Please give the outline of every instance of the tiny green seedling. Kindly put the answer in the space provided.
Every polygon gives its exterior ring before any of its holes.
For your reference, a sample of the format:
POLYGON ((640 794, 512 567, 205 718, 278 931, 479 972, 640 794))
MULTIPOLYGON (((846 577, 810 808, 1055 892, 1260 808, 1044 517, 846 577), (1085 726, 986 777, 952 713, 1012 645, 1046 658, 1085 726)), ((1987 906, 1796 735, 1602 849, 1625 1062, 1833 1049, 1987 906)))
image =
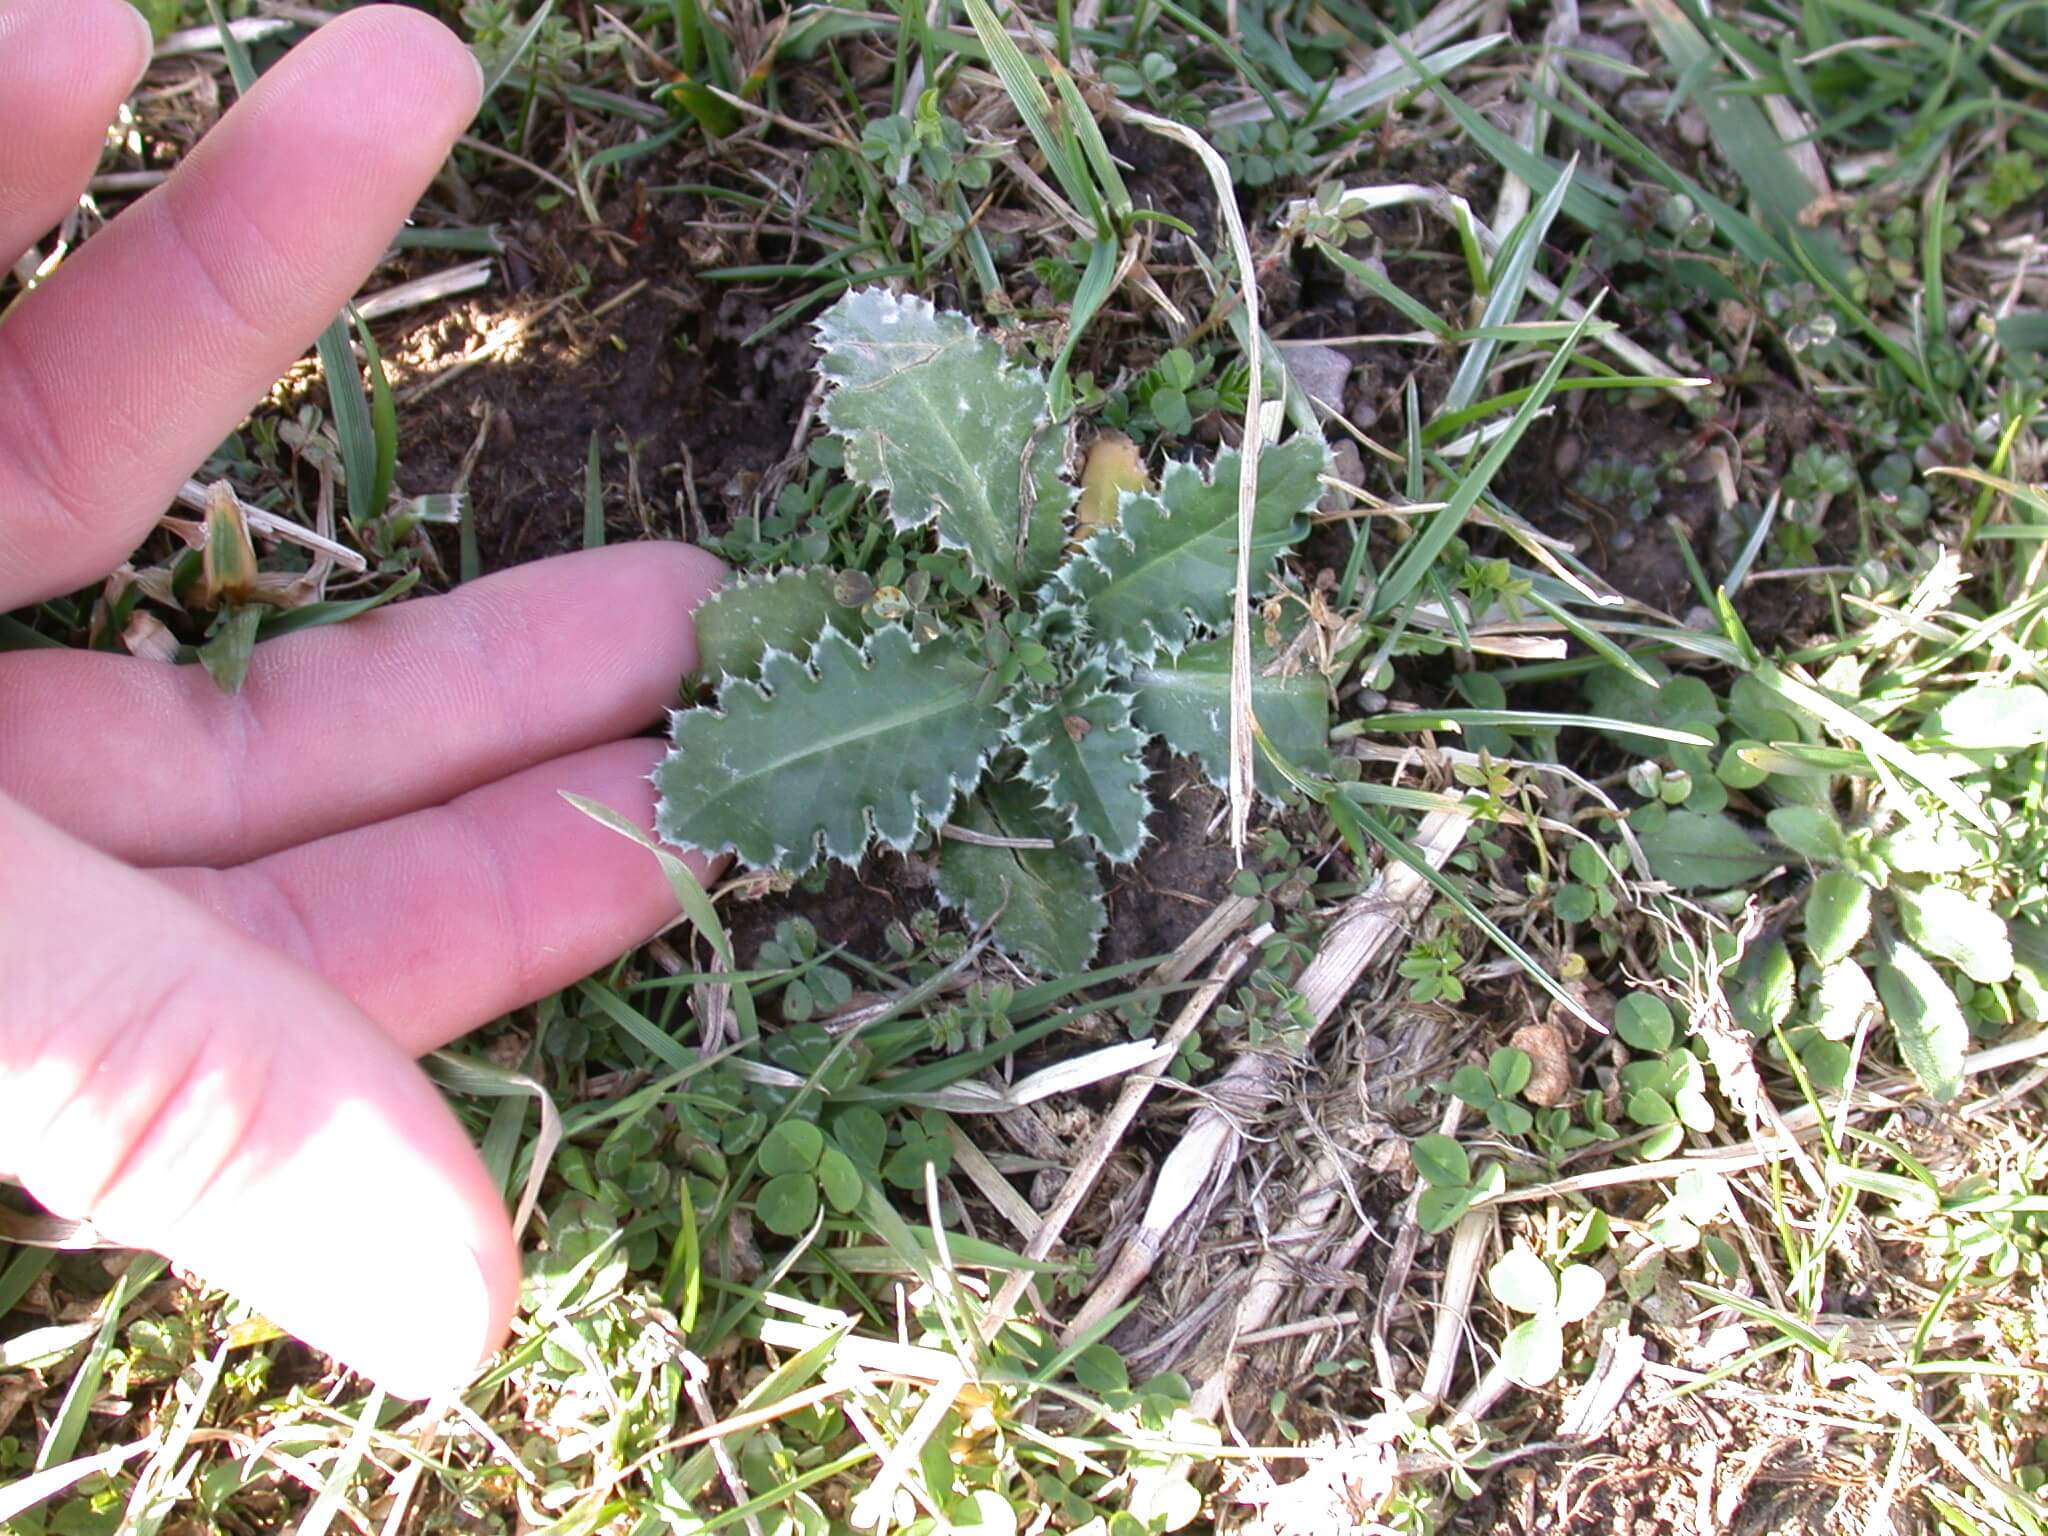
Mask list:
MULTIPOLYGON (((660 832, 670 842, 800 874, 823 857, 854 863, 873 845, 902 851, 949 825, 955 836, 931 843, 938 895, 1035 968, 1054 973, 1084 969, 1105 922, 1096 857, 1127 864, 1147 842, 1146 742, 1156 736, 1198 758, 1218 782, 1228 772, 1231 660, 1227 627, 1236 580, 1240 454, 1223 452, 1206 475, 1187 462, 1168 465, 1157 491, 1119 491, 1113 521, 1072 546, 1068 432, 1052 418, 1045 376, 1014 364, 965 317, 875 287, 847 294, 820 319, 825 422, 841 443, 846 475, 886 501, 898 531, 934 530, 941 551, 959 551, 963 589, 945 602, 875 585, 862 573, 799 568, 729 586, 699 610, 700 678, 716 687, 716 707, 682 710, 673 719, 674 750, 658 771, 660 832)), ((1263 450, 1252 527, 1253 578, 1264 583, 1282 551, 1305 535, 1329 455, 1320 440, 1301 435, 1263 450)), ((1328 689, 1320 674, 1269 667, 1262 653, 1249 689, 1254 717, 1284 759, 1312 770, 1327 766, 1328 689)), ((1260 789, 1278 795, 1284 784, 1260 763, 1260 789)))
POLYGON ((1499 1163, 1488 1161, 1475 1172, 1463 1146, 1451 1137, 1435 1134, 1418 1137, 1410 1151, 1424 1186, 1417 1199, 1417 1224, 1425 1233, 1438 1234, 1455 1225, 1476 1202, 1498 1196, 1506 1187, 1505 1172, 1499 1163))
POLYGON ((767 1180, 756 1194, 756 1213, 765 1228, 782 1237, 796 1236, 807 1230, 818 1216, 822 1200, 842 1215, 858 1208, 866 1187, 853 1161, 810 1122, 792 1119, 780 1123, 763 1139, 757 1155, 758 1167, 767 1180))
POLYGON ((1502 1305, 1527 1316, 1504 1337, 1500 1359, 1502 1371, 1523 1387, 1541 1387, 1555 1378, 1563 1367, 1564 1327, 1585 1319, 1598 1307, 1605 1294, 1605 1279, 1594 1267, 1574 1262, 1555 1272, 1528 1246, 1518 1243, 1491 1266, 1487 1276, 1489 1290, 1502 1305))
POLYGON ((1460 1067, 1453 1075, 1447 1087, 1460 1100, 1485 1114, 1490 1125, 1504 1135, 1520 1135, 1529 1131, 1533 1123, 1532 1111, 1515 1100, 1533 1074, 1533 1061, 1526 1052, 1509 1045, 1493 1052, 1484 1068, 1471 1064, 1460 1067))

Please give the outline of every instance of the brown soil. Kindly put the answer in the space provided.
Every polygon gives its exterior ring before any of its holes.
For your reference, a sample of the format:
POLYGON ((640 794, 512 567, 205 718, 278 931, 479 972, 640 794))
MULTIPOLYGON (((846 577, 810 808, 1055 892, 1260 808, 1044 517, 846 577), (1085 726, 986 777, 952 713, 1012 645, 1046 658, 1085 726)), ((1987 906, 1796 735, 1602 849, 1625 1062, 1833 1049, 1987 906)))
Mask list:
POLYGON ((1876 1490, 1867 1458, 1838 1455, 1830 1431, 1762 1407, 1634 1394, 1609 1432, 1588 1446, 1517 1462, 1490 1481, 1483 1496, 1460 1509, 1444 1529, 1510 1536, 1652 1536, 1772 1536, 1783 1531, 1825 1536, 1861 1530, 1876 1490))
POLYGON ((576 548, 582 537, 585 465, 593 433, 599 440, 609 532, 618 538, 701 537, 753 512, 770 472, 791 453, 812 381, 809 327, 794 322, 750 348, 739 344, 802 290, 773 291, 700 281, 693 272, 758 256, 743 238, 703 233, 706 205, 692 195, 648 196, 646 183, 633 183, 606 198, 607 226, 593 233, 568 206, 509 225, 504 284, 450 314, 412 324, 388 344, 403 401, 410 390, 432 390, 402 412, 402 484, 417 492, 451 487, 488 411, 489 423, 469 481, 485 571, 576 548), (524 336, 484 363, 437 385, 452 356, 535 313, 524 336), (590 275, 586 292, 557 308, 549 305, 581 269, 590 275))

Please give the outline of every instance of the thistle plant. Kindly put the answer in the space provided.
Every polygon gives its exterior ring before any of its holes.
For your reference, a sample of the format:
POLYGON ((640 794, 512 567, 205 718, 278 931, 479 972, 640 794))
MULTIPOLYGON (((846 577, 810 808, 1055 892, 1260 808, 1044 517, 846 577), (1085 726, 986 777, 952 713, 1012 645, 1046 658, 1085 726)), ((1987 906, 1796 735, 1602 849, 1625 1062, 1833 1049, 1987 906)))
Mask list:
MULTIPOLYGON (((856 862, 875 844, 899 851, 930 840, 939 896, 1028 964, 1051 973, 1085 968, 1105 924, 1099 861, 1129 863, 1147 843, 1149 739, 1195 756, 1218 783, 1228 768, 1231 611, 1237 556, 1240 454, 1225 450, 1206 473, 1187 462, 1169 465, 1156 490, 1120 490, 1111 523, 1088 532, 1074 527, 1070 429, 1052 418, 1045 376, 1013 362, 966 317, 876 287, 847 294, 820 318, 821 373, 831 387, 821 418, 841 444, 847 478, 881 498, 899 535, 929 529, 941 549, 961 552, 982 589, 949 608, 831 570, 801 567, 736 580, 698 611, 699 677, 715 690, 715 704, 675 713, 672 751, 657 770, 659 833, 674 844, 800 874, 822 859, 856 862)), ((1265 583, 1280 552, 1304 535, 1327 459, 1322 442, 1298 436, 1261 454, 1251 545, 1255 579, 1265 583)), ((1326 765, 1327 685, 1314 671, 1285 673, 1257 646, 1250 702, 1268 742, 1290 762, 1312 769, 1326 765)), ((1278 794, 1284 781, 1262 762, 1260 792, 1278 794)))

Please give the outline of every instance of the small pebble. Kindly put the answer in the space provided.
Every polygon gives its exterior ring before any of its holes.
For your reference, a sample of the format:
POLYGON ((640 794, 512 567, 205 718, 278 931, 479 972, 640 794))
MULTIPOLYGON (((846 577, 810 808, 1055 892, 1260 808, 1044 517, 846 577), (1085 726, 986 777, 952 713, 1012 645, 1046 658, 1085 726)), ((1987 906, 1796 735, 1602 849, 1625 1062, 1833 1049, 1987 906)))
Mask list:
MULTIPOLYGON (((1625 69, 1617 69, 1587 58, 1576 57, 1569 60, 1569 69, 1592 89, 1610 94, 1621 90, 1634 76, 1625 69)), ((1632 62, 1631 51, 1625 43, 1601 33, 1580 31, 1573 40, 1573 46, 1582 53, 1601 54, 1625 66, 1632 62)))

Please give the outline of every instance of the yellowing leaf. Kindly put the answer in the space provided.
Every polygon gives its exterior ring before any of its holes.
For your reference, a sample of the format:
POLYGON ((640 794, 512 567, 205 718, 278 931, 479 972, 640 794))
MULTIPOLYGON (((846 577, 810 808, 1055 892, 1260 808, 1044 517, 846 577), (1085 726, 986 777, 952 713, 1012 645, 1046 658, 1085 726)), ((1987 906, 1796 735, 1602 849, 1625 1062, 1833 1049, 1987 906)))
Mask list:
POLYGON ((1121 497, 1126 491, 1138 495, 1152 489, 1137 444, 1121 433, 1105 432, 1089 446, 1081 477, 1081 492, 1076 515, 1078 530, 1083 536, 1117 524, 1121 497))

